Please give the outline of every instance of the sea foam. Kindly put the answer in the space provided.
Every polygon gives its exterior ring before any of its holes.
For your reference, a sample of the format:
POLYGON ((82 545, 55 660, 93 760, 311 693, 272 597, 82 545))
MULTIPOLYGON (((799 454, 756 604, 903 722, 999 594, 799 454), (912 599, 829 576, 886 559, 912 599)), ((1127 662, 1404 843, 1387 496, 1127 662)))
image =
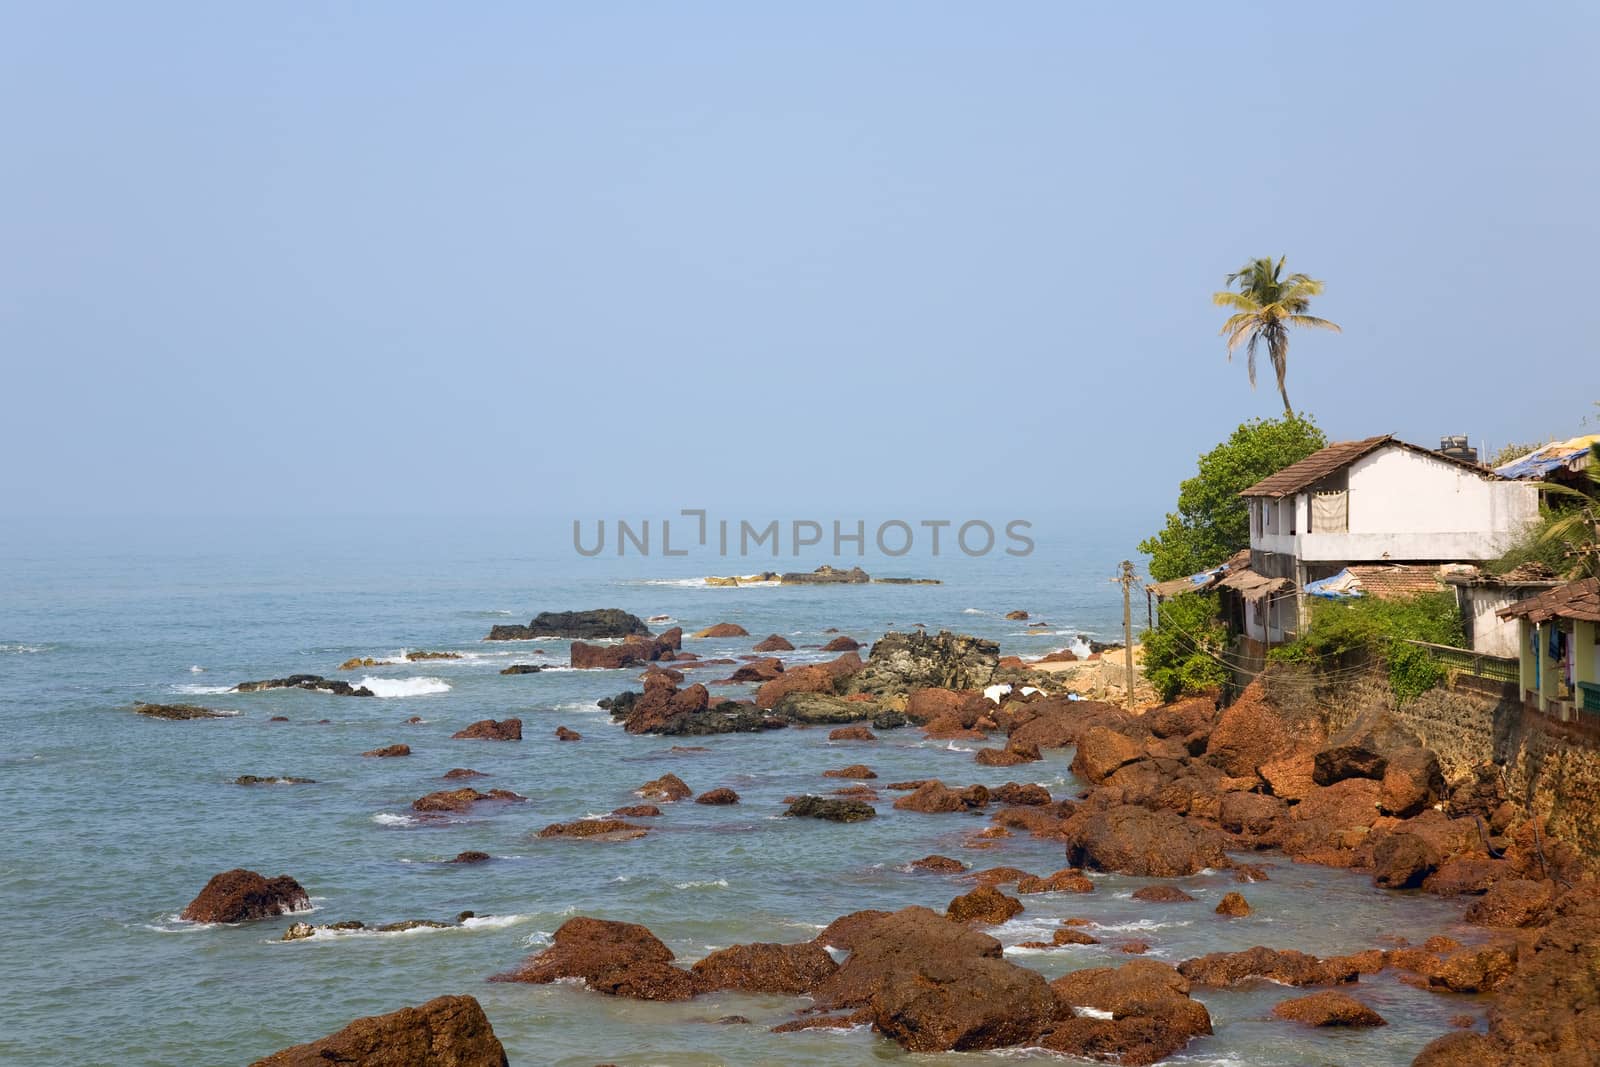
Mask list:
POLYGON ((383 698, 413 697, 448 692, 452 687, 442 679, 435 677, 414 677, 390 679, 367 676, 361 679, 357 684, 370 690, 376 697, 383 698))

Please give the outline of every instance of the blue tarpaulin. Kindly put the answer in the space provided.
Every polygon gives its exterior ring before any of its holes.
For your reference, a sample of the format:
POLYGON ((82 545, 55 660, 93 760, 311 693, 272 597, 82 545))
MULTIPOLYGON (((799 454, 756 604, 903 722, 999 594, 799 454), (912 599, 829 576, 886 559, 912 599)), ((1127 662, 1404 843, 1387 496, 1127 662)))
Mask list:
POLYGON ((1359 581, 1347 568, 1332 576, 1307 583, 1304 587, 1304 592, 1309 595, 1333 599, 1343 599, 1363 596, 1359 581))

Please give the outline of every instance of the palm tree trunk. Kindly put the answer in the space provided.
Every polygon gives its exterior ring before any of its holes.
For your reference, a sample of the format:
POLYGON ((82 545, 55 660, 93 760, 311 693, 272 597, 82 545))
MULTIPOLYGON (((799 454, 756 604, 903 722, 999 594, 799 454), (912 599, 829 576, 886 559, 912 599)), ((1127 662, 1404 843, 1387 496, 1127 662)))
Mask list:
POLYGON ((1280 394, 1284 406, 1285 416, 1291 419, 1295 417, 1294 412, 1287 397, 1286 388, 1282 380, 1280 378, 1279 387, 1280 394))

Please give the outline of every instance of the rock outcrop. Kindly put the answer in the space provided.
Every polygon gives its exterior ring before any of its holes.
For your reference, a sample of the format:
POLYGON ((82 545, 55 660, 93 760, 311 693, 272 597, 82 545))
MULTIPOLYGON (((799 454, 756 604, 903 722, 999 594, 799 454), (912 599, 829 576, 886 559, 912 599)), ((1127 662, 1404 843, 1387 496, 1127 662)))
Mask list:
POLYGON ((560 612, 543 612, 535 616, 527 626, 513 625, 495 625, 485 640, 525 640, 546 637, 592 640, 624 638, 633 635, 649 635, 650 631, 644 622, 636 616, 619 609, 595 609, 582 611, 560 612))
POLYGON ((478 721, 451 735, 453 739, 482 739, 500 741, 520 741, 522 737, 522 720, 515 718, 497 721, 490 719, 478 721))
POLYGON ((173 721, 224 718, 222 713, 193 704, 163 704, 138 702, 133 706, 136 713, 149 717, 173 721))
POLYGON ((188 921, 206 923, 236 923, 257 920, 308 908, 311 902, 305 890, 293 877, 282 875, 269 879, 254 871, 237 868, 213 876, 198 895, 181 912, 180 917, 188 921))
POLYGON ((1147 877, 1175 877, 1193 874, 1205 868, 1226 868, 1232 865, 1223 851, 1225 842, 1220 832, 1198 824, 1167 811, 1153 811, 1133 805, 1123 804, 1096 811, 1081 812, 1068 819, 1064 828, 1068 861, 1075 866, 1147 877))
POLYGON ((917 631, 910 633, 887 633, 873 645, 866 664, 846 682, 847 692, 885 695, 905 693, 918 688, 934 688, 959 690, 982 689, 996 680, 1000 650, 994 641, 942 631, 935 635, 917 631))
POLYGON ((593 992, 649 1000, 673 1001, 690 999, 699 989, 692 974, 673 965, 674 953, 642 925, 579 916, 568 920, 553 934, 551 946, 527 959, 516 970, 495 976, 490 980, 542 984, 564 979, 581 979, 593 992))
POLYGON ((476 998, 464 996, 441 996, 420 1005, 388 1014, 358 1018, 337 1032, 312 1043, 289 1047, 254 1063, 251 1067, 327 1067, 333 1063, 353 1067, 509 1067, 506 1053, 476 998))

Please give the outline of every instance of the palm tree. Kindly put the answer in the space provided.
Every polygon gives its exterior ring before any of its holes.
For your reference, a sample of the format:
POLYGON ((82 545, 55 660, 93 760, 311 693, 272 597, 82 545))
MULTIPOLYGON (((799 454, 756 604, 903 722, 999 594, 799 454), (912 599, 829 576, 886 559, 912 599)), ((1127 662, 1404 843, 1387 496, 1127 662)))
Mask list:
POLYGON ((1322 294, 1324 283, 1299 272, 1282 279, 1284 258, 1280 257, 1275 264, 1270 258, 1256 258, 1226 278, 1226 285, 1237 286, 1237 291, 1220 291, 1213 294, 1214 304, 1235 310, 1222 327, 1221 334, 1227 336, 1229 361, 1239 344, 1247 342, 1247 368, 1252 389, 1256 382, 1256 357, 1258 342, 1264 342, 1274 368, 1286 415, 1293 417, 1285 386, 1289 326, 1312 327, 1340 332, 1340 327, 1330 321, 1307 314, 1311 297, 1322 294))

